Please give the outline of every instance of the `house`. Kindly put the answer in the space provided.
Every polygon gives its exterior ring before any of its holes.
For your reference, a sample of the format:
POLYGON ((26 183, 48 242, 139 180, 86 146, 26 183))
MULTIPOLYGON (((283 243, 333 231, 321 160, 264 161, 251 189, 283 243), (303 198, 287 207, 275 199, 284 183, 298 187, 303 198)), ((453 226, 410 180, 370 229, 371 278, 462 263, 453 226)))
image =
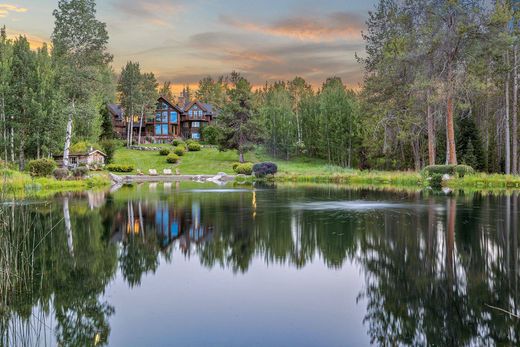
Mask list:
POLYGON ((126 121, 122 107, 120 105, 112 104, 107 105, 108 110, 112 117, 112 123, 113 129, 117 137, 122 138, 126 138, 127 128, 126 121))
MULTIPOLYGON (((105 165, 107 155, 101 151, 90 148, 88 152, 84 153, 69 153, 69 168, 75 168, 81 166, 85 166, 89 168, 100 167, 105 165)), ((60 167, 63 165, 63 155, 57 155, 53 157, 60 167)))
MULTIPOLYGON (((146 117, 141 124, 140 116, 134 116, 133 135, 135 140, 141 133, 142 142, 149 142, 156 143, 169 142, 176 138, 202 140, 202 129, 213 122, 218 113, 214 107, 210 104, 199 102, 198 100, 192 101, 183 105, 177 105, 163 97, 159 97, 154 115, 146 117)), ((120 138, 126 138, 129 117, 125 117, 120 107, 116 105, 108 105, 110 111, 112 115, 114 129, 120 138)))

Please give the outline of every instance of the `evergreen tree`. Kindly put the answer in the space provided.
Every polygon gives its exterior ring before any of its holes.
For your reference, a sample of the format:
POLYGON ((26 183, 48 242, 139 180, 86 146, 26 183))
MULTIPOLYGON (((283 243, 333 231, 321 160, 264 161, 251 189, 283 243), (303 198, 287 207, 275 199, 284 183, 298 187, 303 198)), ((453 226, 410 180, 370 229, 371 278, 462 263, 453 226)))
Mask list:
POLYGON ((262 136, 260 123, 257 114, 253 107, 253 98, 252 87, 248 80, 236 73, 232 73, 230 81, 230 87, 227 91, 227 97, 228 101, 218 118, 217 124, 220 130, 222 135, 219 140, 219 148, 222 150, 234 149, 238 151, 240 162, 245 162, 244 154, 252 149, 254 145, 260 142, 262 136))

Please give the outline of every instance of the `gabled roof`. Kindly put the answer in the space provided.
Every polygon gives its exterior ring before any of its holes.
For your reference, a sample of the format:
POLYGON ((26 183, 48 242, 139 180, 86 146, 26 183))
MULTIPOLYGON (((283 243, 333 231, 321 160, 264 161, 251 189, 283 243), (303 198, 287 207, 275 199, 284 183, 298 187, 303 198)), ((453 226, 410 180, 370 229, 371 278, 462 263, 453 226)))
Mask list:
POLYGON ((211 112, 204 106, 205 105, 201 103, 197 100, 195 100, 193 101, 187 105, 184 109, 185 112, 195 105, 196 103, 203 111, 207 112, 211 112))
POLYGON ((110 113, 115 116, 119 118, 123 118, 124 114, 123 110, 121 106, 116 104, 107 104, 107 107, 110 113))
POLYGON ((161 101, 166 102, 170 107, 175 109, 180 113, 184 112, 183 111, 182 108, 181 108, 173 103, 169 101, 165 98, 161 96, 160 96, 157 101, 161 101))

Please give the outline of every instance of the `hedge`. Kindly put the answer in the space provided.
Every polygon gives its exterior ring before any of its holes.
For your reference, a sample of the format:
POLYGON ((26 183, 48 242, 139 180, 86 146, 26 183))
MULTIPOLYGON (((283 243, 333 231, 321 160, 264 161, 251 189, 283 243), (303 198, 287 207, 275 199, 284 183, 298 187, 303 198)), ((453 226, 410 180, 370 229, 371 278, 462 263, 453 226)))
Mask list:
POLYGON ((132 165, 113 164, 111 164, 106 167, 108 171, 114 172, 127 173, 131 172, 134 170, 134 166, 132 165))
POLYGON ((159 152, 160 155, 162 156, 166 156, 170 154, 170 150, 166 148, 162 148, 159 152))
POLYGON ((268 175, 274 175, 277 173, 278 169, 277 165, 275 163, 269 162, 262 162, 264 163, 259 163, 254 165, 252 169, 255 176, 261 178, 259 177, 264 177, 268 175))
POLYGON ((174 148, 173 153, 177 155, 178 156, 183 156, 185 152, 185 148, 181 146, 178 146, 174 148))
POLYGON ((191 142, 193 143, 189 143, 188 146, 187 145, 189 151, 195 151, 193 152, 200 151, 201 151, 202 147, 200 144, 201 143, 191 142))
POLYGON ((253 171, 253 164, 251 163, 244 163, 236 166, 234 166, 234 171, 238 174, 248 175, 252 175, 253 171))
POLYGON ((444 175, 446 174, 462 178, 466 175, 474 174, 475 170, 471 167, 466 165, 431 165, 433 166, 428 166, 423 169, 421 173, 425 177, 431 177, 435 174, 444 175))

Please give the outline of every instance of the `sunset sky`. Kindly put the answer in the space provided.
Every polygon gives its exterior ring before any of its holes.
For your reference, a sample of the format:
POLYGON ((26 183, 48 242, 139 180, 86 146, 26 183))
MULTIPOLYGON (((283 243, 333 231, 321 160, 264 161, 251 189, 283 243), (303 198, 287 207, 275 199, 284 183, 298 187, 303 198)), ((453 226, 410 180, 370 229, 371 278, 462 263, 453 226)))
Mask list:
MULTIPOLYGON (((114 57, 113 65, 116 72, 129 60, 141 62, 143 71, 153 71, 160 81, 171 80, 179 88, 184 84, 194 85, 205 75, 219 76, 235 70, 243 73, 257 86, 269 81, 291 79, 296 75, 301 76, 317 87, 329 76, 340 76, 348 86, 357 87, 361 81, 362 68, 355 60, 355 53, 364 54, 364 45, 360 35, 369 10, 373 9, 375 0, 360 1, 350 0, 188 0, 99 0, 98 5, 98 17, 107 23, 110 36, 109 48, 114 57)), ((49 40, 54 22, 52 12, 58 0, 15 0, 4 3, 0 2, 0 25, 6 24, 9 35, 26 34, 35 46, 49 40)))

